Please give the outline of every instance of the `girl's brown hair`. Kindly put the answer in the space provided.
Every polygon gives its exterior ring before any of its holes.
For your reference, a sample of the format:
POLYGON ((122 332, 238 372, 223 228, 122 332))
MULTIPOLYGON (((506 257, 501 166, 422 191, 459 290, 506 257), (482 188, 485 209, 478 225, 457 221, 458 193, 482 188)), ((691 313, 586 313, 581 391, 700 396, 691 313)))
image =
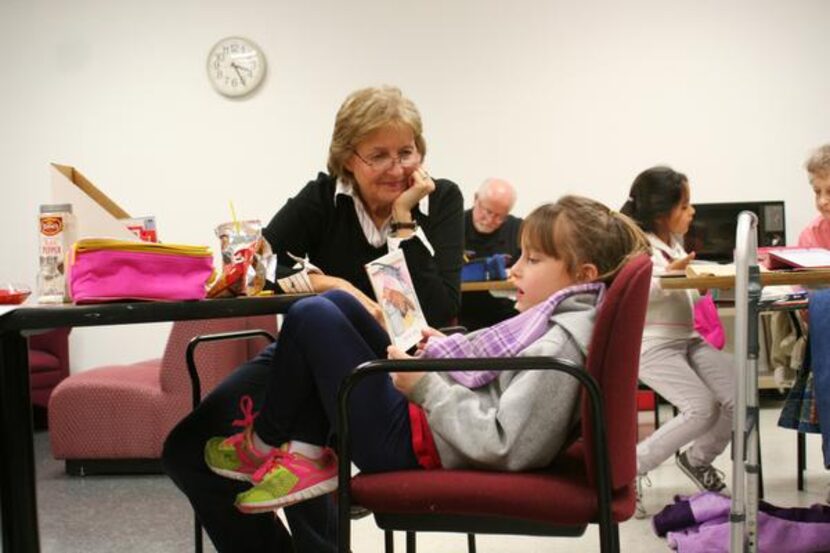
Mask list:
POLYGON ((601 203, 588 198, 572 195, 562 196, 556 203, 545 204, 535 209, 522 223, 522 248, 529 247, 564 261, 571 276, 576 278, 579 266, 588 263, 596 266, 599 274, 596 280, 609 283, 629 258, 638 253, 650 253, 650 247, 647 239, 635 222, 625 215, 611 210, 601 203))

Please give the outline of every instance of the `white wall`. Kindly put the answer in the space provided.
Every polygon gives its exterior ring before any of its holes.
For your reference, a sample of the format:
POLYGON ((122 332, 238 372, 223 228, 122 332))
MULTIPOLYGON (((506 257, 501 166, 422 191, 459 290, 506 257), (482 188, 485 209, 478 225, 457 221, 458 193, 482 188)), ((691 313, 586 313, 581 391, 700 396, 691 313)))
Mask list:
MULTIPOLYGON (((0 0, 0 47, 4 58, 0 96, 0 178, 4 211, 0 223, 1 279, 34 283, 37 244, 35 223, 38 204, 49 202, 49 161, 74 165, 133 215, 156 214, 163 240, 213 244, 212 227, 229 218, 228 201, 232 199, 240 216, 267 219, 324 165, 335 109, 350 90, 370 84, 396 83, 420 106, 425 123, 429 172, 456 180, 469 198, 483 177, 500 174, 520 184, 519 213, 566 192, 579 192, 620 206, 637 171, 664 162, 690 175, 694 201, 785 199, 790 241, 813 214, 811 194, 801 164, 811 148, 830 139, 830 74, 827 70, 829 2, 818 0, 567 2, 563 0, 428 0, 406 3, 375 0, 219 1, 0 0), (251 38, 264 48, 269 65, 266 81, 254 97, 232 102, 213 91, 204 72, 208 49, 221 37, 236 34, 251 38)), ((74 371, 98 364, 160 355, 165 326, 75 330, 73 334, 74 371)))

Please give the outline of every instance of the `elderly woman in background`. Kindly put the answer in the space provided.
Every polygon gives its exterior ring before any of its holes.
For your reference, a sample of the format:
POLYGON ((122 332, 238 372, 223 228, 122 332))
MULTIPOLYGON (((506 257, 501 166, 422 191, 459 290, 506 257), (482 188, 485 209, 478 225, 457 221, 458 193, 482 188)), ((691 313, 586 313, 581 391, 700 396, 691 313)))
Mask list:
MULTIPOLYGON (((345 100, 337 114, 329 151, 328 174, 321 173, 280 209, 263 232, 281 263, 274 288, 286 292, 320 292, 336 288, 350 292, 379 320, 382 315, 363 265, 395 249, 402 249, 427 322, 435 328, 452 322, 460 305, 460 273, 463 251, 463 200, 458 186, 447 180, 431 178, 421 166, 427 149, 417 107, 395 87, 358 89, 345 100)), ((222 478, 209 470, 203 459, 203 447, 209 436, 233 434, 240 418, 237 406, 248 406, 241 419, 253 417, 253 410, 261 404, 268 373, 280 369, 272 363, 274 346, 269 346, 251 361, 239 368, 208 396, 195 411, 178 424, 166 439, 162 460, 167 473, 188 498, 219 552, 288 550, 321 552, 335 550, 335 514, 328 496, 287 508, 285 512, 291 534, 273 514, 243 515, 233 507, 233 500, 246 484, 222 478), (247 395, 252 401, 241 401, 247 395)))

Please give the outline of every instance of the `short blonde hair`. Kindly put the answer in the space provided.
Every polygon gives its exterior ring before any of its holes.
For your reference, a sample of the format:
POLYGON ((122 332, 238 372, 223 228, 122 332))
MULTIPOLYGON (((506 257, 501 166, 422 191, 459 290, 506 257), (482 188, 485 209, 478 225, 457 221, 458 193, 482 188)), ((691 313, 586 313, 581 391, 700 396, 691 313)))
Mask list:
POLYGON ((414 103, 403 95, 399 88, 385 85, 380 87, 370 87, 358 90, 349 95, 341 106, 337 114, 329 150, 328 171, 334 177, 353 182, 355 177, 344 165, 354 152, 354 148, 367 136, 380 128, 389 127, 407 128, 413 133, 415 144, 422 157, 426 156, 426 144, 424 139, 421 117, 414 103))
POLYGON ((811 153, 805 164, 805 167, 811 178, 816 177, 822 178, 830 176, 830 144, 826 144, 821 146, 811 153))

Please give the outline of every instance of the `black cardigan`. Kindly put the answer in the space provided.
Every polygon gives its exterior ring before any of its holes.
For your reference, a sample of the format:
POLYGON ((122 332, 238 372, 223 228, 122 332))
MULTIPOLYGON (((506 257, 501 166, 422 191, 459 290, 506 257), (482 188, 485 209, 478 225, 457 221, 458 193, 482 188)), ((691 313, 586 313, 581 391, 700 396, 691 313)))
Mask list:
MULTIPOLYGON (((295 264, 287 252, 299 257, 306 257, 326 274, 347 280, 370 297, 375 297, 363 265, 389 252, 386 245, 376 248, 367 241, 358 220, 351 196, 339 196, 335 204, 336 179, 320 172, 316 180, 310 182, 281 208, 262 232, 278 256, 278 279, 297 271, 290 268, 295 264)), ((436 189, 429 197, 429 215, 423 215, 416 205, 412 212, 435 251, 434 258, 418 238, 401 241, 401 245, 426 319, 431 326, 438 327, 454 322, 460 303, 460 273, 463 251, 463 199, 458 186, 448 180, 435 179, 436 189)))

